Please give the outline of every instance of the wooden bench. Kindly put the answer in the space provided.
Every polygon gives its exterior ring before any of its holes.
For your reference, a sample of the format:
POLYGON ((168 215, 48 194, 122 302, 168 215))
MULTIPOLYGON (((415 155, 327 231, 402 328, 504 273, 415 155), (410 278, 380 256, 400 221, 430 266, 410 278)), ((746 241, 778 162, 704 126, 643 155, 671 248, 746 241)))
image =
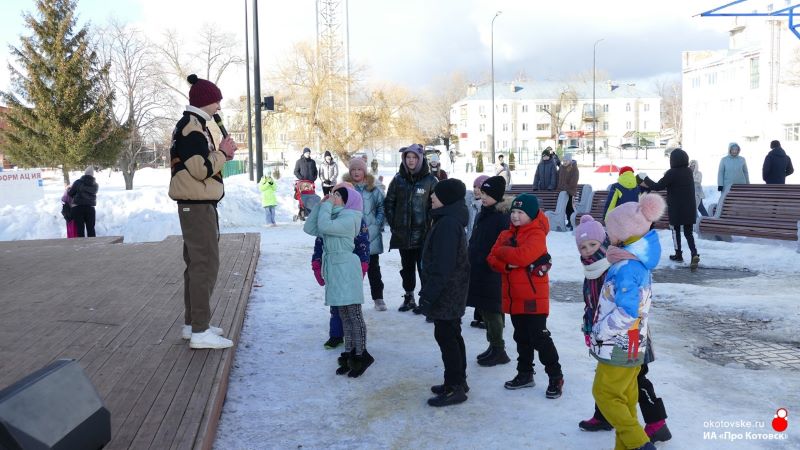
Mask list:
POLYGON ((722 194, 715 212, 715 216, 702 218, 699 225, 699 232, 706 235, 727 236, 734 235, 774 239, 799 241, 798 251, 800 251, 800 236, 798 231, 800 219, 800 185, 734 185, 722 194))
MULTIPOLYGON (((539 202, 539 206, 548 218, 550 225, 552 231, 566 231, 566 208, 569 194, 565 191, 533 191, 533 184, 522 185, 514 184, 510 189, 506 191, 506 195, 511 195, 515 196, 524 193, 530 193, 536 196, 539 202)), ((580 201, 581 196, 591 195, 591 186, 579 184, 576 197, 573 200, 573 205, 577 205, 580 201), (588 193, 582 192, 588 188, 588 193)))

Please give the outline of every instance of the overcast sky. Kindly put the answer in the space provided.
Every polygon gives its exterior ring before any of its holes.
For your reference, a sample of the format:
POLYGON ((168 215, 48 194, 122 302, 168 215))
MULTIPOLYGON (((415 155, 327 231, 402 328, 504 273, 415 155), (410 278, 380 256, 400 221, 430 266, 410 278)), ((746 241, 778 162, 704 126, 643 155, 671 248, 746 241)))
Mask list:
MULTIPOLYGON (((604 39, 597 47, 597 67, 618 81, 679 75, 681 51, 726 48, 729 19, 692 17, 727 2, 723 0, 573 0, 547 1, 517 0, 350 0, 350 51, 352 62, 368 67, 367 75, 372 81, 397 83, 415 90, 428 85, 435 79, 459 70, 475 81, 489 76, 490 66, 491 21, 496 11, 503 10, 495 22, 495 80, 508 80, 523 71, 529 79, 561 80, 577 73, 591 71, 593 42, 604 39)), ((215 24, 223 31, 237 33, 244 54, 244 9, 252 0, 78 0, 79 21, 101 26, 112 14, 158 38, 164 28, 174 28, 189 41, 194 28, 205 22, 215 24)), ((299 40, 313 41, 315 30, 315 0, 261 1, 259 12, 262 70, 267 70, 299 40)), ((34 0, 2 0, 0 7, 0 55, 0 90, 8 90, 8 74, 5 69, 9 56, 8 45, 19 46, 19 34, 29 33, 21 20, 21 11, 34 9, 34 0)), ((244 73, 242 69, 229 73, 221 82, 223 92, 244 93, 244 73)), ((269 86, 262 85, 262 91, 269 93, 269 86)))

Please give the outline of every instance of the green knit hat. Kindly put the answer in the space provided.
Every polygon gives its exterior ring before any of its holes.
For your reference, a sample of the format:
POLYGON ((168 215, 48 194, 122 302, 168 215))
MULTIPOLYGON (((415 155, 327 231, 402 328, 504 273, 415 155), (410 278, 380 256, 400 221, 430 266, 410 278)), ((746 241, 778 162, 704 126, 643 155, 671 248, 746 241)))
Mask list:
POLYGON ((513 201, 511 206, 511 210, 516 209, 521 210, 524 212, 532 219, 536 217, 538 213, 539 209, 539 203, 538 199, 534 194, 524 193, 517 196, 513 201))

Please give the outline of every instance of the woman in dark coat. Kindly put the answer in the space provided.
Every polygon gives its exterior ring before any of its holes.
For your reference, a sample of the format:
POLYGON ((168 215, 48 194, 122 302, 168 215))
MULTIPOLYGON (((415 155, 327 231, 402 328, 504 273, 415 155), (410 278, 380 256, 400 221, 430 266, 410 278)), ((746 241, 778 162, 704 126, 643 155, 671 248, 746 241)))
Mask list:
POLYGON ((673 235, 675 254, 669 257, 674 261, 683 262, 680 233, 682 228, 691 252, 691 268, 696 269, 699 262, 699 255, 696 249, 693 234, 693 226, 696 220, 696 209, 694 181, 692 171, 689 167, 689 155, 678 147, 670 153, 670 168, 658 182, 654 182, 645 175, 643 182, 646 187, 654 191, 666 190, 669 221, 673 235))

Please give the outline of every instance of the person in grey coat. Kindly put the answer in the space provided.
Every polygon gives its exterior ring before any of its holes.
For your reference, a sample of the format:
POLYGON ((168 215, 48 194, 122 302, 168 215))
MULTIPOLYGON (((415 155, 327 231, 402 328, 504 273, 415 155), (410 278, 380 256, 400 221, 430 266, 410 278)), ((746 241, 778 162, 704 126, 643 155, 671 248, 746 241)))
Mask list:
POLYGON ((533 190, 545 190, 550 191, 555 190, 558 184, 558 179, 557 166, 554 160, 552 159, 551 154, 548 150, 543 151, 541 160, 537 167, 533 183, 533 190))
POLYGON ((750 184, 749 176, 746 162, 744 158, 740 156, 740 148, 737 143, 733 142, 728 145, 728 155, 724 157, 720 160, 718 172, 718 191, 722 191, 729 188, 732 184, 750 184))

